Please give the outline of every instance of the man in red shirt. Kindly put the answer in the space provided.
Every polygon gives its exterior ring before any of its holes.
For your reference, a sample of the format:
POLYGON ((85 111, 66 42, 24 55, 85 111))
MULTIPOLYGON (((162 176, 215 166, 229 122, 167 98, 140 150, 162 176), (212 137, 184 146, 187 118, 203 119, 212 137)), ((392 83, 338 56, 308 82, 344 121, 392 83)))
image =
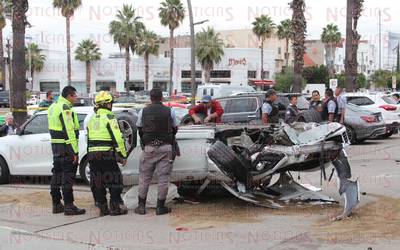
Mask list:
POLYGON ((189 110, 189 114, 194 120, 196 124, 202 123, 200 118, 197 114, 203 114, 206 118, 204 119, 204 123, 220 123, 221 121, 221 117, 224 113, 223 109, 218 101, 214 100, 212 100, 212 97, 208 95, 204 95, 201 101, 201 104, 197 105, 189 110))

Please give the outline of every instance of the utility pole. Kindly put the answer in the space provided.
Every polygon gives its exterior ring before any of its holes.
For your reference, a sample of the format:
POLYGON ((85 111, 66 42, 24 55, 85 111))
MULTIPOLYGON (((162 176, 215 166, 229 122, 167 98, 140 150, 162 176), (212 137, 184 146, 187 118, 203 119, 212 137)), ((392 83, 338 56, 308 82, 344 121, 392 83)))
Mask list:
POLYGON ((397 61, 396 69, 396 73, 400 73, 400 44, 399 42, 396 48, 396 57, 397 55, 396 63, 397 61))
POLYGON ((6 49, 7 47, 7 62, 9 74, 8 83, 8 87, 10 88, 12 80, 12 66, 11 61, 12 63, 11 57, 11 53, 10 51, 11 47, 10 40, 11 39, 7 38, 6 49))
POLYGON ((190 31, 191 51, 191 104, 193 108, 195 105, 195 98, 196 94, 195 85, 195 46, 194 30, 193 15, 191 1, 192 0, 187 0, 188 8, 189 12, 190 26, 190 31))
POLYGON ((379 10, 379 70, 383 69, 382 68, 382 50, 381 52, 382 48, 381 43, 382 43, 381 30, 381 10, 379 10))

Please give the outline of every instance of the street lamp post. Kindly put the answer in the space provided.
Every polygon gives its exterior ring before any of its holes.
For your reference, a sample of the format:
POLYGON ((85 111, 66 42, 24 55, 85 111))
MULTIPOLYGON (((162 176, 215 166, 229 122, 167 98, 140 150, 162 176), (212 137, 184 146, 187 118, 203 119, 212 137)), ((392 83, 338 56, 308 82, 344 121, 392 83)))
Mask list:
POLYGON ((194 26, 197 25, 202 24, 209 21, 210 20, 205 20, 198 22, 194 23, 193 18, 193 13, 192 9, 191 0, 187 0, 189 14, 190 26, 190 31, 191 51, 191 105, 194 106, 195 104, 195 80, 196 76, 195 75, 196 71, 195 66, 195 41, 194 26))

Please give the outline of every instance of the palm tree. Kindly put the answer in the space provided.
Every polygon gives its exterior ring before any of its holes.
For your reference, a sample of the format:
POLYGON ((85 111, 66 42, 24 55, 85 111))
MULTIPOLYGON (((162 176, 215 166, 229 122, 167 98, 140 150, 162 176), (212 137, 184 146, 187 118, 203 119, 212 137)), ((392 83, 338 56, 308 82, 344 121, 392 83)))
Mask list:
POLYGON ((321 36, 321 40, 325 45, 326 54, 325 59, 326 57, 326 63, 328 67, 330 75, 332 78, 335 72, 335 71, 334 67, 336 46, 340 43, 341 39, 341 34, 339 30, 337 25, 336 25, 332 23, 324 27, 321 36))
POLYGON ((302 86, 302 75, 304 63, 305 44, 305 38, 306 26, 307 26, 304 14, 305 10, 305 4, 304 0, 294 0, 290 3, 290 7, 293 11, 292 18, 292 24, 294 35, 293 41, 294 59, 294 82, 292 90, 294 92, 301 92, 302 86))
MULTIPOLYGON (((10 0, 0 0, 0 48, 4 48, 3 47, 3 30, 6 25, 6 19, 8 15, 11 11, 11 8, 12 4, 10 0)), ((0 81, 0 85, 4 86, 2 87, 4 91, 6 86, 5 81, 6 83, 5 67, 4 50, 0 49, 0 75, 1 73, 0 81)))
POLYGON ((264 43, 267 38, 270 38, 274 31, 275 27, 275 25, 271 18, 267 15, 261 15, 260 17, 256 17, 255 21, 252 23, 253 27, 253 32, 258 38, 261 42, 261 47, 260 45, 261 53, 261 76, 262 82, 264 79, 264 43))
POLYGON ((182 23, 185 16, 185 10, 180 0, 166 0, 161 3, 161 7, 159 9, 159 15, 161 22, 162 26, 168 26, 170 30, 170 43, 169 41, 170 49, 170 66, 169 87, 171 96, 173 92, 173 81, 172 83, 173 76, 173 72, 174 56, 173 52, 174 44, 174 30, 182 23))
POLYGON ((67 55, 67 75, 68 85, 71 85, 71 56, 70 27, 70 20, 76 10, 82 5, 82 1, 80 0, 53 0, 53 7, 56 8, 61 9, 62 16, 63 15, 66 19, 66 33, 67 55))
POLYGON ((203 29, 203 31, 196 34, 196 56, 198 61, 201 65, 204 72, 205 83, 210 83, 210 73, 214 66, 214 64, 218 64, 221 60, 224 53, 224 46, 223 42, 221 38, 219 38, 219 33, 216 33, 214 29, 208 26, 207 30, 203 29))
POLYGON ((94 41, 90 39, 85 39, 87 40, 82 40, 75 51, 75 59, 86 63, 86 83, 87 93, 92 93, 91 86, 91 64, 93 61, 97 61, 101 59, 101 55, 100 49, 94 41))
POLYGON ((133 54, 137 49, 138 44, 140 40, 144 29, 145 29, 144 24, 140 21, 141 17, 136 15, 135 10, 131 5, 123 5, 123 8, 117 12, 116 19, 110 23, 109 28, 109 32, 113 37, 114 43, 118 43, 119 47, 125 49, 125 66, 126 74, 125 85, 128 96, 129 94, 129 86, 130 76, 129 72, 130 60, 130 50, 133 54))
POLYGON ((25 59, 30 67, 26 68, 29 70, 30 68, 30 72, 29 72, 33 83, 34 73, 35 72, 40 72, 43 70, 46 57, 45 55, 41 54, 42 51, 37 44, 33 43, 30 43, 25 49, 26 53, 25 55, 25 59))
POLYGON ((286 44, 285 51, 285 62, 286 60, 285 66, 287 69, 289 62, 289 43, 293 38, 293 34, 291 21, 290 19, 286 19, 286 20, 281 21, 280 25, 278 25, 277 30, 277 34, 279 39, 285 39, 286 44))
POLYGON ((28 9, 28 0, 13 0, 12 31, 13 29, 13 44, 12 53, 13 57, 12 70, 12 81, 10 85, 10 107, 13 112, 14 119, 17 124, 21 125, 25 122, 27 118, 26 105, 26 80, 25 45, 25 28, 28 23, 26 16, 26 12, 28 9))
POLYGON ((349 93, 355 90, 357 86, 357 57, 358 45, 361 37, 357 31, 358 20, 361 15, 364 0, 348 0, 347 3, 346 29, 346 49, 345 62, 346 84, 347 82, 346 89, 349 93))
POLYGON ((152 55, 158 55, 159 51, 160 43, 160 38, 154 32, 148 31, 146 30, 143 34, 143 36, 138 47, 138 54, 142 56, 143 54, 145 65, 145 72, 144 89, 148 91, 149 79, 149 56, 152 55))

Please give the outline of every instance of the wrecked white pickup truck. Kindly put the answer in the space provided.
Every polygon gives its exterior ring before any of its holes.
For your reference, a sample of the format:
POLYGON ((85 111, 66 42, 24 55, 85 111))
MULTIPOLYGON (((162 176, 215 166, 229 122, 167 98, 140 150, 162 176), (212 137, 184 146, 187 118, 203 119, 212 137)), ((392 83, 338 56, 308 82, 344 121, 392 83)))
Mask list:
MULTIPOLYGON (((358 181, 351 181, 351 171, 344 148, 349 144, 345 127, 337 123, 326 124, 302 123, 296 123, 291 126, 285 124, 276 126, 272 125, 264 126, 241 125, 185 126, 181 127, 176 137, 181 150, 181 156, 176 159, 171 177, 171 181, 179 186, 183 184, 197 181, 202 183, 196 191, 199 195, 211 183, 218 183, 235 196, 243 200, 257 205, 274 208, 282 208, 286 201, 311 201, 334 202, 332 198, 310 190, 297 183, 291 176, 291 172, 316 171, 321 171, 321 178, 326 178, 325 167, 332 162, 340 181, 339 193, 345 198, 345 208, 341 218, 348 216, 359 201, 359 192, 358 181)), ((129 167, 123 170, 125 184, 138 184, 138 168, 141 151, 139 146, 133 152, 129 161, 129 167)))

